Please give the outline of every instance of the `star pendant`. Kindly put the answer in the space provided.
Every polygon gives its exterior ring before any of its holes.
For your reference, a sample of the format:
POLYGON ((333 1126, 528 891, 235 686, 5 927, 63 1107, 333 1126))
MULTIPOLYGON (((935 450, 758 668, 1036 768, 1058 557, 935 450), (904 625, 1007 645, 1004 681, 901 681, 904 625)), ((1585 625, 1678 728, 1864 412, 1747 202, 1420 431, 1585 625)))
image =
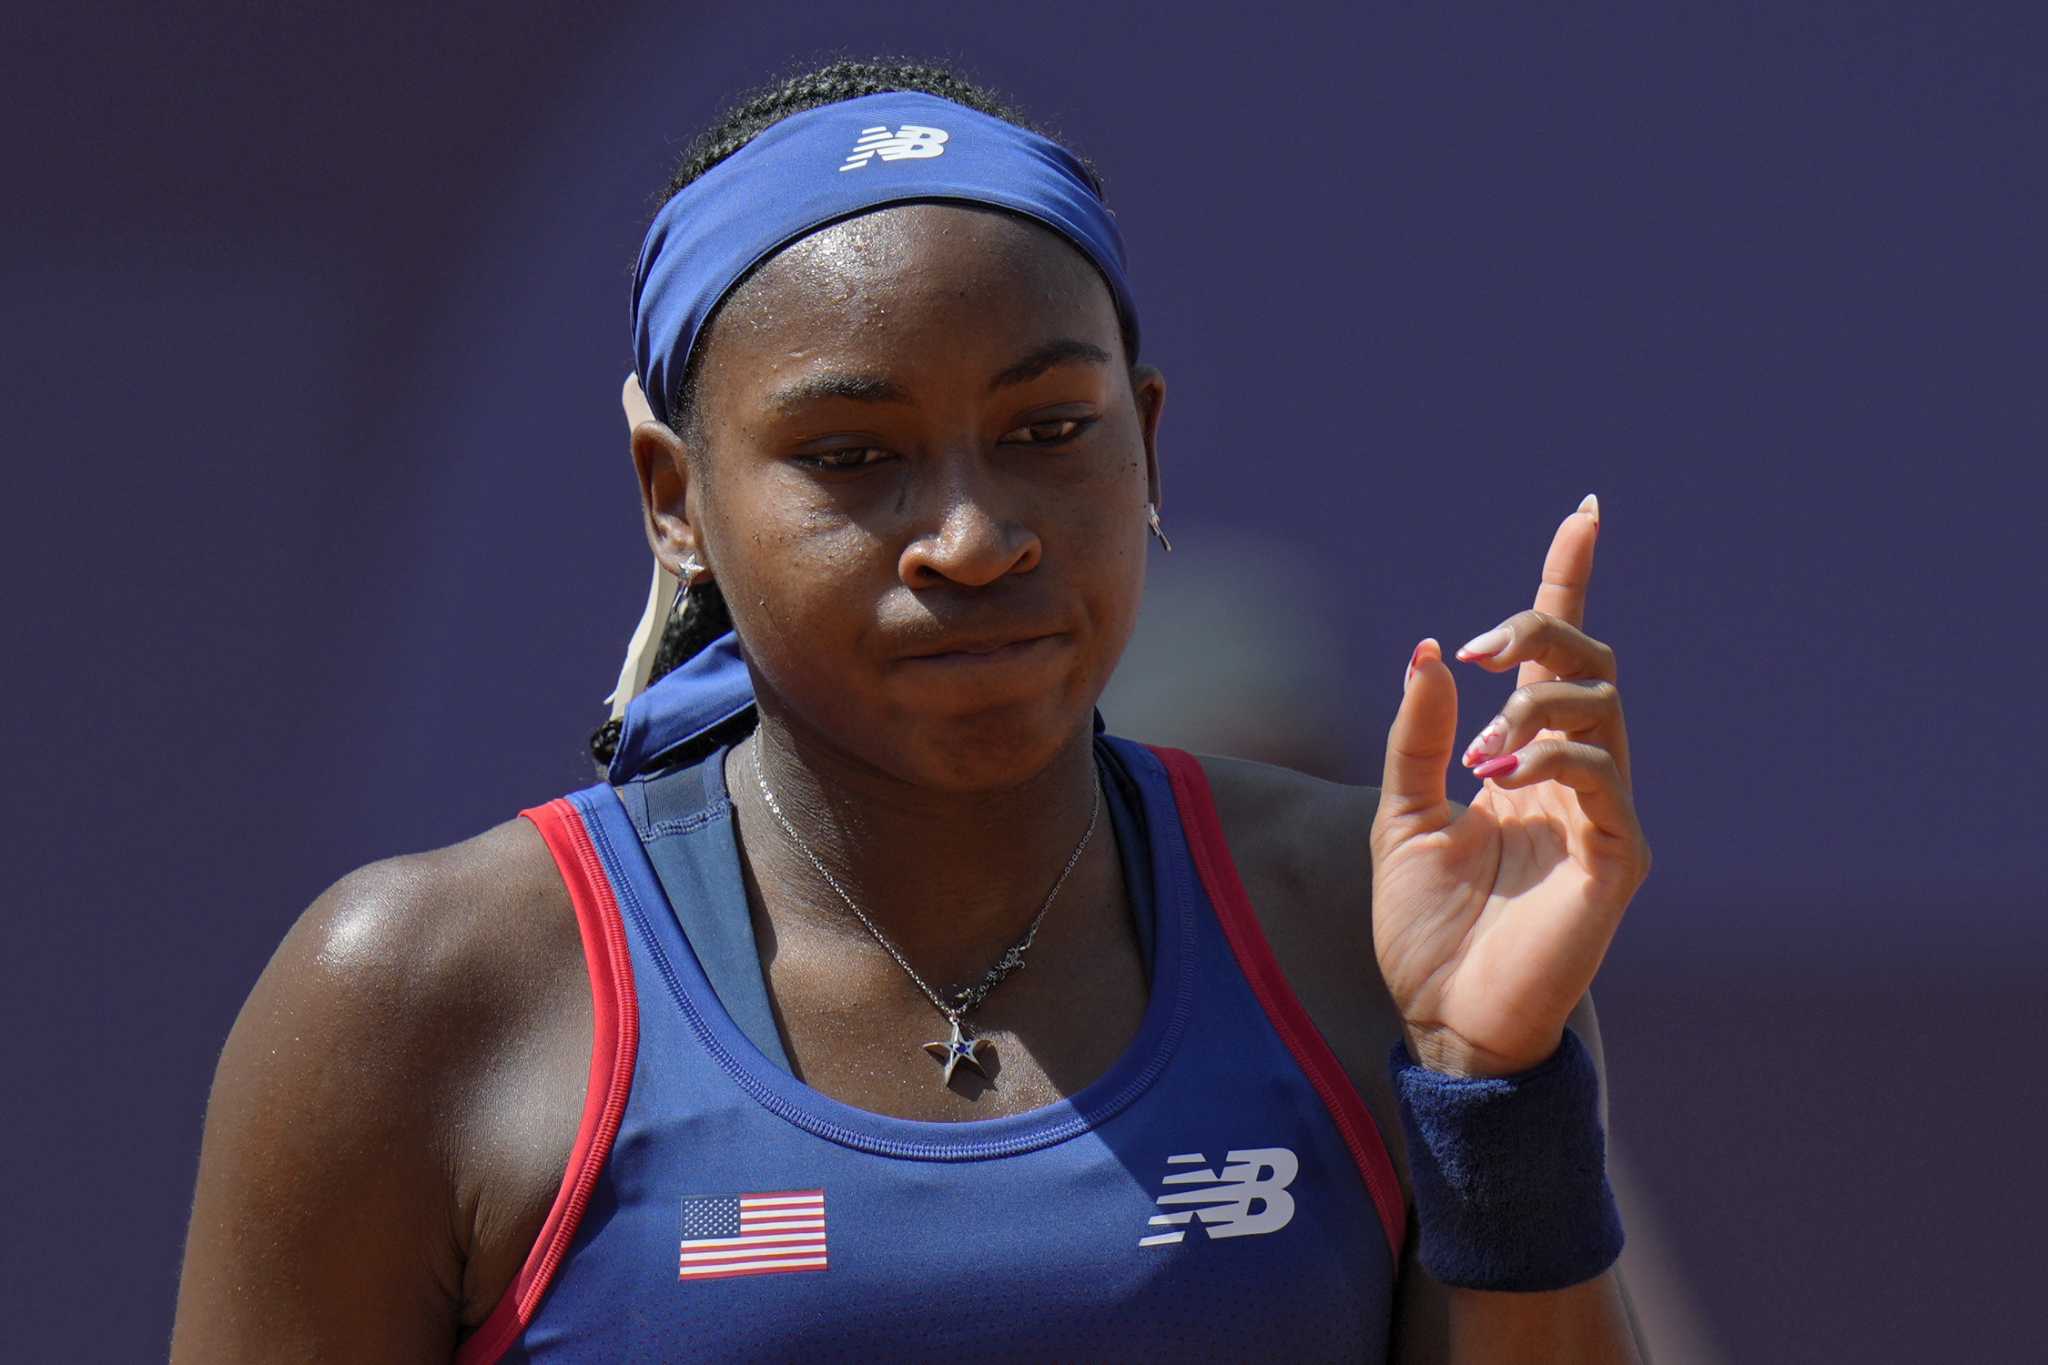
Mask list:
POLYGON ((942 1085, 949 1086, 956 1066, 965 1065, 986 1079, 987 1075, 976 1055, 978 1049, 989 1045, 987 1041, 964 1033, 958 1017, 953 1017, 948 1019, 951 1025, 951 1038, 945 1041, 935 1040, 924 1044, 924 1050, 936 1059, 943 1062, 942 1085))

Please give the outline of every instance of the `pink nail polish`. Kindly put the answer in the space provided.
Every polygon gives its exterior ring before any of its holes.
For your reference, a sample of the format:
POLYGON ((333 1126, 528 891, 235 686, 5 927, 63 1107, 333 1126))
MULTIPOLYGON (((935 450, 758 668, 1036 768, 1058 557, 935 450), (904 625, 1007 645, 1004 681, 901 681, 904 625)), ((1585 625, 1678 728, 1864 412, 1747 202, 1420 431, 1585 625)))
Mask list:
POLYGON ((1509 754, 1491 759, 1472 768, 1473 775, 1483 780, 1509 775, 1515 770, 1519 763, 1519 754, 1509 754))
POLYGON ((1496 715, 1469 744, 1461 761, 1469 768, 1486 759, 1500 754, 1508 728, 1508 723, 1503 715, 1496 715))
POLYGON ((1501 625, 1471 640, 1457 650, 1457 658, 1465 661, 1489 657, 1500 652, 1511 642, 1512 633, 1507 625, 1501 625))
POLYGON ((1412 680, 1424 646, 1435 642, 1433 637, 1426 637, 1423 641, 1419 642, 1412 653, 1404 676, 1403 687, 1404 694, 1412 680))

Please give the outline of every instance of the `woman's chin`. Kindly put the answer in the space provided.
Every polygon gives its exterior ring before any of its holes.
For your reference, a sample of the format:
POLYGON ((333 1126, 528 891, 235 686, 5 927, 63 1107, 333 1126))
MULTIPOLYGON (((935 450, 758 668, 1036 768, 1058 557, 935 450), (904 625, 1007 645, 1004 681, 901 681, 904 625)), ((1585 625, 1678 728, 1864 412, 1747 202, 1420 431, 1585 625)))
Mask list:
POLYGON ((921 713, 909 719, 892 735, 885 765, 920 785, 961 793, 1009 789, 1032 780, 1092 727, 1092 705, 1076 711, 1054 705, 1054 698, 1042 696, 1009 704, 943 714, 921 713))

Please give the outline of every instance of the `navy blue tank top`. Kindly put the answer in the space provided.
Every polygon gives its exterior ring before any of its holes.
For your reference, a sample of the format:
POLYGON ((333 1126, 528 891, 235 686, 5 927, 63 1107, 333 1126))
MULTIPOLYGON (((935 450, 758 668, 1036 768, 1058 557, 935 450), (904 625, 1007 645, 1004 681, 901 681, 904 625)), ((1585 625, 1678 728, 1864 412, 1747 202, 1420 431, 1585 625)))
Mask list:
POLYGON ((552 851, 578 915, 593 991, 595 1042, 583 1120, 559 1195, 522 1270, 491 1317, 462 1345, 459 1361, 878 1359, 1384 1359, 1404 1222, 1395 1175, 1372 1119, 1280 975, 1231 862, 1202 767, 1187 754, 1098 735, 1108 805, 1150 970, 1149 1000, 1136 1038, 1102 1077, 1059 1103, 1007 1117, 946 1124, 886 1117, 831 1100, 791 1075, 767 1003, 748 915, 721 747, 698 763, 591 789, 527 812, 552 851))

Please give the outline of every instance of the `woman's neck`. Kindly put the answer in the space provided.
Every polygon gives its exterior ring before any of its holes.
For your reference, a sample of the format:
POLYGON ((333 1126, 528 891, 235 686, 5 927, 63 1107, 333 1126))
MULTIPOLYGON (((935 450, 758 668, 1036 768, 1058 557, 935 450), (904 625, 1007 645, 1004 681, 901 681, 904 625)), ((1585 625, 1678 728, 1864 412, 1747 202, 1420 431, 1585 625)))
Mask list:
POLYGON ((726 778, 738 815, 745 855, 770 918, 792 926, 864 937, 869 933, 818 871, 812 857, 937 990, 974 982, 1032 921, 1071 860, 1074 864, 1058 896, 1075 905, 1098 903, 1115 879, 1115 844, 1101 801, 1091 732, 1085 727, 1042 768, 1010 786, 968 793, 942 791, 909 782, 768 719, 728 755, 726 778), (778 820, 761 788, 765 783, 783 820, 778 820))

